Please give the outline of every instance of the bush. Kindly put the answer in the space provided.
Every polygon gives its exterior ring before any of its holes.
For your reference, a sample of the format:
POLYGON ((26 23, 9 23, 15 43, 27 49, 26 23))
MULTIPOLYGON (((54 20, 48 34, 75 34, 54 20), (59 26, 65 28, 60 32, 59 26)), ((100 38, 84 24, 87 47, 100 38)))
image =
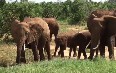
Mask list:
POLYGON ((23 2, 6 3, 3 4, 0 9, 0 36, 4 36, 2 35, 6 34, 10 35, 10 28, 11 18, 15 16, 15 17, 21 21, 25 18, 24 17, 28 16, 33 17, 54 17, 60 20, 65 20, 69 22, 69 24, 81 23, 79 22, 83 21, 85 22, 89 14, 94 10, 98 9, 102 9, 109 10, 116 9, 116 3, 110 3, 106 2, 104 3, 98 2, 100 3, 92 2, 88 2, 85 0, 74 0, 73 2, 70 0, 66 0, 68 1, 57 3, 59 2, 49 2, 45 3, 47 2, 37 3, 25 2, 21 3, 23 2))

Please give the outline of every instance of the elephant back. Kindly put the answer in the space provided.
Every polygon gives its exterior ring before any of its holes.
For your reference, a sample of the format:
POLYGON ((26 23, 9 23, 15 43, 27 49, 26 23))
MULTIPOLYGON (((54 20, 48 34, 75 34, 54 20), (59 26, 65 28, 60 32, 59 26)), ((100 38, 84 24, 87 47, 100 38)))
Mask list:
POLYGON ((43 18, 43 19, 48 25, 51 33, 58 33, 59 27, 59 25, 56 19, 54 18, 43 18))
POLYGON ((35 22, 39 25, 44 29, 44 33, 49 35, 50 33, 50 31, 48 25, 43 19, 38 17, 32 18, 26 17, 25 19, 24 17, 24 22, 25 22, 29 23, 33 21, 35 24, 35 22))

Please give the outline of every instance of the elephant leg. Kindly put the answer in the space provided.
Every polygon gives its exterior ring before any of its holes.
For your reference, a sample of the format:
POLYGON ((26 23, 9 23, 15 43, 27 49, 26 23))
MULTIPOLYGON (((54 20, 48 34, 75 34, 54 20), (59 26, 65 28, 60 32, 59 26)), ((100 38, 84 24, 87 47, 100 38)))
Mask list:
POLYGON ((90 56, 87 58, 92 60, 94 55, 94 52, 97 50, 95 49, 90 49, 90 56))
POLYGON ((113 43, 111 39, 113 37, 109 37, 111 38, 108 38, 108 45, 109 57, 110 59, 114 59, 114 48, 113 43))
POLYGON ((51 60, 50 48, 50 42, 46 42, 45 47, 48 57, 48 60, 51 60))
POLYGON ((50 33, 50 42, 52 39, 52 33, 50 33))
POLYGON ((98 57, 98 52, 99 48, 96 49, 96 53, 95 57, 98 57))
POLYGON ((21 55, 22 45, 23 47, 22 43, 17 43, 17 53, 16 62, 17 64, 21 63, 20 58, 21 60, 21 55))
POLYGON ((20 61, 24 63, 26 63, 25 52, 24 47, 26 46, 23 46, 21 52, 21 57, 20 61))
POLYGON ((61 50, 61 56, 63 59, 64 55, 64 50, 61 50))
POLYGON ((70 48, 69 53, 69 59, 71 57, 71 53, 73 49, 74 48, 70 48))
POLYGON ((59 47, 60 46, 56 44, 55 49, 54 56, 56 56, 56 53, 59 47))
POLYGON ((32 50, 34 57, 34 61, 38 61, 39 55, 38 57, 39 54, 38 53, 37 44, 33 43, 32 46, 32 50))
POLYGON ((54 33, 55 39, 57 38, 57 34, 59 33, 55 34, 54 33))
POLYGON ((43 51, 43 47, 39 47, 39 49, 40 61, 45 60, 45 57, 43 51))
POLYGON ((61 57, 64 57, 64 50, 66 49, 66 45, 61 45, 60 47, 61 53, 61 57))
POLYGON ((105 58, 105 45, 100 45, 99 48, 100 52, 100 56, 104 58, 105 58))
POLYGON ((87 59, 86 51, 84 50, 87 48, 83 48, 82 50, 84 58, 85 59, 87 59))
POLYGON ((77 55, 76 51, 76 47, 73 48, 74 55, 73 53, 73 57, 76 57, 77 55))
POLYGON ((61 50, 59 50, 58 55, 59 57, 61 54, 61 50))
POLYGON ((78 55, 78 59, 80 59, 82 50, 81 49, 79 45, 78 55))
MULTIPOLYGON (((86 50, 85 52, 86 47, 86 43, 85 42, 79 46, 79 49, 82 54, 83 52, 84 59, 87 59, 86 50)), ((81 56, 81 55, 80 54, 80 56, 81 56)))

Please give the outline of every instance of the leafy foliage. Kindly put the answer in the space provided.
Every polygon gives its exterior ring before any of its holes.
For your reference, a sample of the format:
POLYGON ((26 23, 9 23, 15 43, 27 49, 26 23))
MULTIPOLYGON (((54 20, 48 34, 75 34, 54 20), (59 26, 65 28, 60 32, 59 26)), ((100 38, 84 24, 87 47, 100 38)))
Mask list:
POLYGON ((33 17, 54 17, 58 19, 59 20, 64 20, 68 21, 69 24, 73 24, 78 23, 82 21, 86 21, 86 19, 90 13, 94 10, 99 9, 104 9, 109 10, 116 9, 116 3, 110 3, 106 2, 104 3, 98 2, 100 3, 92 2, 87 2, 87 0, 76 0, 72 1, 70 0, 66 0, 68 1, 57 3, 59 2, 46 2, 48 3, 44 2, 40 3, 24 2, 20 2, 8 3, 3 2, 2 6, 0 6, 0 32, 1 36, 3 34, 10 34, 10 25, 12 17, 14 17, 14 16, 18 19, 22 21, 24 18, 24 17, 28 16, 33 17))

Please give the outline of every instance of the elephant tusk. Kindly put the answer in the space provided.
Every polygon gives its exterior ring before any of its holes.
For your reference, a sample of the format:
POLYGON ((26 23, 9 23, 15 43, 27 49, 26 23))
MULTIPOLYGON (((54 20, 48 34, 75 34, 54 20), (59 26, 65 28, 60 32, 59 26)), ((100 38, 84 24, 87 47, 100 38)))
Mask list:
POLYGON ((99 21, 104 21, 104 19, 102 18, 95 18, 92 20, 99 21))
POLYGON ((98 42, 97 46, 92 49, 95 50, 96 50, 97 47, 98 49, 100 42, 98 42))
POLYGON ((90 46, 91 41, 87 44, 86 48, 88 48, 89 44, 90 46))
POLYGON ((92 14, 93 16, 97 18, 98 17, 94 14, 92 14))
POLYGON ((96 50, 94 49, 98 48, 99 45, 98 45, 92 49, 96 50))

